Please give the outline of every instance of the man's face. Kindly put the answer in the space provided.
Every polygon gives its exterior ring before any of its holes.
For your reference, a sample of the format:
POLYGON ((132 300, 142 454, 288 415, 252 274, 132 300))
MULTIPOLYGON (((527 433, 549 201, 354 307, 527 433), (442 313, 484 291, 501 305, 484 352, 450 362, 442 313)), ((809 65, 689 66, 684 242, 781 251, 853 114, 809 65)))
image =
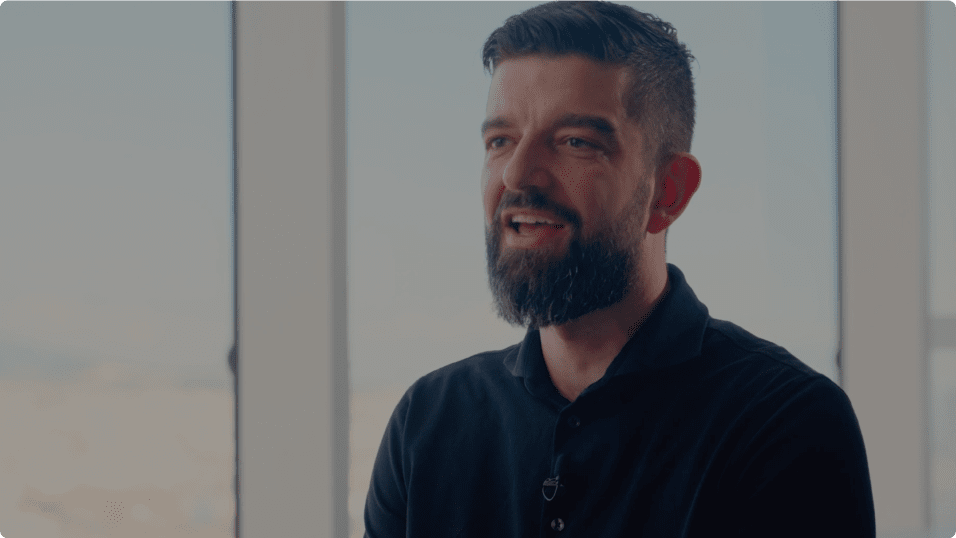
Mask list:
POLYGON ((489 278, 499 315, 513 324, 540 327, 558 325, 621 301, 636 281, 652 186, 651 156, 645 154, 644 134, 627 116, 622 98, 627 82, 625 68, 607 66, 582 57, 533 55, 505 60, 495 69, 488 100, 483 136, 486 151, 482 179, 489 278))

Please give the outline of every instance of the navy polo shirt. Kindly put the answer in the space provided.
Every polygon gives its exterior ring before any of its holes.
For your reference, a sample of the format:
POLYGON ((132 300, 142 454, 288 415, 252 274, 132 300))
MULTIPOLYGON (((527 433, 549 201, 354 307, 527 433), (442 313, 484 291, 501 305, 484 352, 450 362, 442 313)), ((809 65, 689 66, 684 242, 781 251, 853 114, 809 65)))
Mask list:
POLYGON ((585 389, 572 404, 553 386, 543 359, 538 330, 529 330, 521 344, 458 361, 422 377, 403 395, 388 424, 375 463, 365 509, 366 538, 473 537, 477 538, 580 537, 875 537, 875 521, 872 494, 862 436, 850 402, 841 388, 773 343, 758 338, 731 323, 713 319, 675 266, 668 264, 670 291, 611 363, 602 379, 585 389))

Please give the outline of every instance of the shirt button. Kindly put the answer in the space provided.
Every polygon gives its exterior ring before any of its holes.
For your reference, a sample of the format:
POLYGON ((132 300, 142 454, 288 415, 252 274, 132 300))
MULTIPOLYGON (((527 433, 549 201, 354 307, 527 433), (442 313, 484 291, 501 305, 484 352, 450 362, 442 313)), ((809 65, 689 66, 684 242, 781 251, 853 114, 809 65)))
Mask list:
POLYGON ((565 525, 564 524, 563 520, 561 518, 557 518, 551 521, 551 528, 557 531, 562 531, 565 525))
POLYGON ((570 427, 575 428, 577 428, 581 423, 580 419, 576 416, 575 415, 571 415, 568 419, 568 423, 570 427))

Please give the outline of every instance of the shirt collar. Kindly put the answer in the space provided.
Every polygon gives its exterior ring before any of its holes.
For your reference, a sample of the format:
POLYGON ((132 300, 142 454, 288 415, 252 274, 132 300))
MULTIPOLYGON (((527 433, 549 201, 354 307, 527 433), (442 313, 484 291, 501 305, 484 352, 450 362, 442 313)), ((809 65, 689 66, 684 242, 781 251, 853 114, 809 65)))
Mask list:
MULTIPOLYGON (((670 289, 632 338, 628 341, 608 367, 605 378, 636 373, 679 364, 700 354, 705 330, 710 318, 706 306, 701 303, 688 285, 682 272, 675 265, 667 264, 670 289)), ((505 363, 510 372, 517 377, 550 379, 542 355, 539 330, 535 329, 527 332, 516 353, 512 352, 505 359, 505 363)))

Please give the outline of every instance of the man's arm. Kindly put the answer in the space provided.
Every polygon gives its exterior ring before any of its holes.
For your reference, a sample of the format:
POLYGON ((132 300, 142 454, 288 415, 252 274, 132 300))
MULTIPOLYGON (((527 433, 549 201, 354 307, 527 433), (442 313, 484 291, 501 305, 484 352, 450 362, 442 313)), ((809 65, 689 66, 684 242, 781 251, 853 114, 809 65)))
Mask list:
POLYGON ((365 529, 365 538, 404 538, 406 534, 406 521, 407 491, 405 485, 403 457, 405 421, 408 405, 407 393, 395 408, 386 428, 374 465, 364 513, 365 529))
POLYGON ((821 379, 787 400, 756 433, 744 452, 748 459, 740 465, 741 475, 737 487, 739 504, 726 510, 729 537, 808 537, 875 538, 875 518, 871 486, 862 435, 849 400, 840 388, 827 379, 821 379))

